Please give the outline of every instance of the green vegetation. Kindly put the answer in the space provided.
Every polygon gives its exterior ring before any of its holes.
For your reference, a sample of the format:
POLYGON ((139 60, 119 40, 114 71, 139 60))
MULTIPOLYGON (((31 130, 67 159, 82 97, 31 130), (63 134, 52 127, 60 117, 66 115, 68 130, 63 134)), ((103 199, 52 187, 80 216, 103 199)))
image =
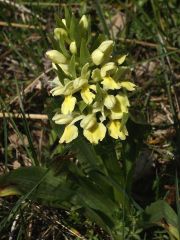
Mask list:
MULTIPOLYGON (((180 240, 180 209, 179 186, 180 130, 179 95, 180 31, 180 3, 175 0, 163 0, 85 1, 65 1, 60 3, 52 0, 45 1, 0 1, 0 29, 0 70, 1 74, 0 87, 0 159, 0 239, 83 239, 98 240, 102 239, 125 240, 142 240, 160 239, 180 240), (96 106, 91 107, 91 102, 98 104, 111 95, 104 105, 106 109, 104 113, 107 118, 105 124, 107 133, 113 120, 106 124, 108 117, 113 111, 112 102, 117 100, 112 97, 122 91, 123 96, 128 95, 130 107, 128 107, 127 99, 123 101, 126 106, 121 121, 122 125, 116 140, 116 129, 102 137, 98 135, 94 138, 92 127, 96 126, 100 120, 95 120, 93 113, 97 110, 96 106), (106 75, 100 77, 97 69, 92 82, 93 88, 86 102, 82 86, 74 93, 66 94, 64 89, 52 90, 52 82, 56 75, 67 85, 80 74, 82 79, 88 79, 89 70, 93 72, 97 68, 106 75), (68 126, 67 120, 61 125, 55 124, 65 120, 59 113, 65 114, 68 108, 74 119, 79 117, 81 129, 77 123, 79 131, 78 137, 63 135, 64 127, 68 126), (112 80, 116 78, 118 72, 121 86, 111 88, 112 80), (71 97, 71 105, 65 103, 63 94, 71 97), (56 66, 55 72, 47 57, 45 52, 56 66), (50 51, 52 48, 59 51, 66 57, 50 51), (106 47, 99 44, 111 38, 106 47), (91 31, 87 23, 88 19, 91 19, 91 31), (65 36, 62 28, 67 30, 69 37, 65 36), (58 119, 52 120, 54 114, 59 114, 58 119), (63 25, 62 18, 66 19, 67 26, 63 25), (121 63, 118 71, 116 65, 118 61, 121 63), (129 66, 127 72, 123 73, 125 66, 129 66), (61 31, 56 30, 54 39, 54 30, 57 26, 61 31), (128 137, 126 130, 122 130, 127 125, 128 137), (84 14, 89 17, 81 19, 84 14), (67 108, 62 108, 63 103, 67 108)), ((102 119, 99 112, 96 119, 102 119)), ((73 130, 77 131, 73 124, 73 130)))

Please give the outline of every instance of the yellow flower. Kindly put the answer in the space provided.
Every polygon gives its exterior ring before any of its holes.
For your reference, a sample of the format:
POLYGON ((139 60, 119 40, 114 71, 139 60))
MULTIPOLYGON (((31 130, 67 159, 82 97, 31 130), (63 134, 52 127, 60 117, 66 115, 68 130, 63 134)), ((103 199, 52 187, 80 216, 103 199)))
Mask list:
POLYGON ((74 110, 76 102, 77 102, 76 98, 70 95, 68 96, 66 96, 63 103, 62 102, 61 108, 61 112, 64 114, 68 114, 72 113, 73 109, 74 110))
POLYGON ((128 113, 128 107, 130 106, 127 96, 124 94, 118 94, 117 96, 116 94, 115 100, 116 98, 116 102, 114 106, 111 110, 111 116, 110 114, 111 119, 121 119, 123 115, 123 113, 128 113))
POLYGON ((64 115, 66 114, 58 114, 56 113, 52 119, 54 121, 55 121, 56 124, 69 124, 73 119, 73 115, 69 114, 64 115))
POLYGON ((104 77, 102 82, 101 82, 105 90, 108 89, 106 90, 110 89, 112 90, 119 89, 120 89, 120 86, 118 84, 112 77, 108 76, 106 77, 104 77))
POLYGON ((87 130, 88 129, 92 128, 96 123, 96 118, 94 114, 89 114, 85 116, 84 116, 80 124, 80 125, 82 128, 87 130))
POLYGON ((61 137, 59 142, 62 143, 68 143, 77 138, 78 136, 78 128, 74 125, 67 125, 65 128, 64 132, 62 136, 63 137, 61 137))
POLYGON ((105 136, 106 132, 106 128, 103 123, 96 123, 92 128, 88 129, 84 129, 83 133, 84 135, 88 140, 90 142, 94 144, 98 144, 98 142, 103 140, 105 136))
POLYGON ((53 96, 64 95, 68 95, 72 94, 73 90, 73 82, 71 81, 69 81, 64 87, 61 83, 57 86, 51 90, 51 92, 53 96))
POLYGON ((92 103, 94 98, 95 98, 95 94, 90 91, 90 89, 94 90, 96 89, 95 85, 86 85, 82 88, 81 92, 81 96, 84 102, 89 105, 90 104, 92 103))
POLYGON ((116 139, 120 138, 121 140, 125 140, 126 138, 127 135, 128 137, 128 133, 125 125, 122 125, 120 121, 118 120, 111 120, 108 124, 107 126, 109 134, 112 138, 116 139))
POLYGON ((128 81, 124 81, 119 84, 119 85, 124 88, 125 88, 129 91, 134 91, 136 86, 134 83, 128 81))
POLYGON ((117 69, 117 67, 114 62, 109 62, 105 64, 104 64, 101 69, 100 71, 101 75, 102 79, 103 78, 109 74, 111 72, 115 72, 117 69))
POLYGON ((116 102, 116 98, 112 95, 107 95, 104 100, 104 106, 105 104, 106 108, 111 109, 115 106, 116 102))

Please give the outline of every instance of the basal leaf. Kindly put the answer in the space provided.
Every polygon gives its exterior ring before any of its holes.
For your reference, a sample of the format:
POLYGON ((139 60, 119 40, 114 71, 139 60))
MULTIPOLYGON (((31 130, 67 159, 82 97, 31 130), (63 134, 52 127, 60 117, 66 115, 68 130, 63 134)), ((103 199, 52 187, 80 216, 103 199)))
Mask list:
POLYGON ((178 219, 177 215, 174 210, 170 207, 168 203, 163 200, 159 200, 153 203, 145 209, 144 218, 144 226, 149 227, 149 226, 158 225, 166 229, 168 233, 174 237, 175 239, 180 240, 178 230, 178 219))

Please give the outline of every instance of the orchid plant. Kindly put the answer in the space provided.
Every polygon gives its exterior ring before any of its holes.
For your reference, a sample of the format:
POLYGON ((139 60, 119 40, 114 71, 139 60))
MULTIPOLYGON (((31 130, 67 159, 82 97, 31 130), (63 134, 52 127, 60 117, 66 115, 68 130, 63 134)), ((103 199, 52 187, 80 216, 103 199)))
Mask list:
POLYGON ((72 211, 77 211, 84 215, 97 224, 107 232, 112 240, 119 240, 130 239, 138 240, 142 239, 142 229, 156 225, 165 228, 172 240, 180 240, 178 228, 179 220, 173 209, 163 200, 157 201, 145 209, 141 208, 132 197, 133 172, 135 163, 139 156, 147 130, 147 126, 136 122, 130 118, 128 122, 130 104, 128 98, 128 93, 135 90, 136 86, 131 80, 131 69, 126 63, 127 54, 117 55, 114 50, 115 42, 105 38, 99 34, 94 36, 91 31, 90 18, 84 15, 78 20, 71 12, 65 9, 65 19, 57 18, 57 26, 54 30, 54 35, 52 39, 53 49, 46 52, 47 57, 52 61, 53 68, 57 75, 51 82, 51 95, 50 106, 48 110, 49 116, 55 113, 52 117, 53 132, 61 144, 56 144, 56 139, 52 144, 56 151, 50 150, 49 154, 43 162, 30 167, 20 168, 0 176, 0 197, 12 195, 22 195, 19 207, 27 199, 39 202, 45 205, 57 207, 72 211), (60 161, 55 161, 57 152, 60 161), (128 137, 127 124, 129 132, 128 137))

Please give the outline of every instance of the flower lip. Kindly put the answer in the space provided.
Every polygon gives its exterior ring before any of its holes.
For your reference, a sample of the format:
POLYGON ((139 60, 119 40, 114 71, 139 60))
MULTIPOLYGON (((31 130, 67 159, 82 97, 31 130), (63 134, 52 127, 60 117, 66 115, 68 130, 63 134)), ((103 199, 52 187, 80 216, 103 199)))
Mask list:
POLYGON ((61 137, 59 142, 62 143, 68 143, 77 138, 78 136, 78 128, 74 125, 67 125, 65 128, 63 135, 61 137))

